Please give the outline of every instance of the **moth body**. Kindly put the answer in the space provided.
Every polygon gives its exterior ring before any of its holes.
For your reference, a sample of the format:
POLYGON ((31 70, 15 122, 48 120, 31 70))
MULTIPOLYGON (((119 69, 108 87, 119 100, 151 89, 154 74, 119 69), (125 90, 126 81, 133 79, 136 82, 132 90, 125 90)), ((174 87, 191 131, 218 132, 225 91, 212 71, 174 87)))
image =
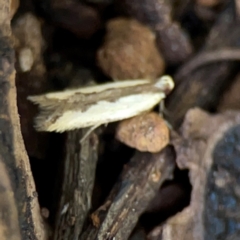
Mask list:
POLYGON ((40 113, 35 120, 35 128, 39 131, 50 131, 61 132, 98 125, 104 124, 130 118, 150 110, 166 97, 166 95, 174 88, 174 83, 171 77, 167 76, 163 76, 154 83, 148 80, 133 80, 103 84, 77 89, 45 94, 37 96, 31 96, 27 98, 34 103, 39 105, 40 113))

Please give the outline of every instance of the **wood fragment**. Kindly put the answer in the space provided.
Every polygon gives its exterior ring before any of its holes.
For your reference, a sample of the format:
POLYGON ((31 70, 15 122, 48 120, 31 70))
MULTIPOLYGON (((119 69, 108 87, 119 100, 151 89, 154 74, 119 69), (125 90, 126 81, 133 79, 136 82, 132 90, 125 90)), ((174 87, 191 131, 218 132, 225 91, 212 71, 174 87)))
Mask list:
POLYGON ((146 208, 155 195, 162 183, 167 179, 171 179, 174 168, 174 154, 170 146, 159 153, 155 154, 136 152, 135 156, 130 160, 129 164, 126 165, 122 174, 103 205, 94 212, 91 217, 93 221, 86 228, 80 238, 81 240, 102 239, 128 239, 137 222, 139 217, 146 208))
POLYGON ((199 54, 193 57, 190 61, 186 63, 180 68, 175 76, 177 80, 182 79, 186 77, 198 69, 198 68, 203 67, 212 63, 216 63, 226 61, 239 61, 240 59, 240 51, 238 48, 234 49, 233 48, 225 49, 224 48, 215 51, 205 52, 199 54))
POLYGON ((48 90, 49 84, 48 85, 47 71, 44 63, 43 54, 46 44, 42 35, 42 24, 36 16, 28 12, 18 17, 12 24, 14 46, 16 57, 16 77, 17 97, 18 111, 20 116, 21 130, 29 157, 30 156, 39 159, 44 159, 46 156, 46 150, 49 143, 49 136, 45 133, 40 133, 36 132, 33 126, 34 124, 33 119, 36 114, 37 110, 36 106, 34 106, 27 100, 27 96, 31 94, 39 94, 48 90))
POLYGON ((20 129, 20 124, 16 101, 15 72, 14 66, 15 62, 13 46, 10 38, 11 34, 10 21, 10 1, 0 0, 0 7, 0 73, 0 127, 1 131, 0 138, 0 149, 1 189, 0 193, 1 197, 0 212, 2 213, 0 217, 0 234, 2 240, 33 239, 43 240, 47 239, 47 233, 44 228, 44 224, 40 212, 35 185, 32 175, 28 157, 24 145, 20 129))
POLYGON ((98 142, 97 136, 94 132, 89 136, 80 144, 80 139, 87 133, 87 129, 72 131, 67 133, 66 148, 66 154, 64 162, 61 192, 60 202, 58 208, 54 234, 54 240, 63 239, 78 239, 80 235, 86 217, 91 207, 91 201, 92 193, 95 177, 95 172, 98 155, 97 156, 98 142))

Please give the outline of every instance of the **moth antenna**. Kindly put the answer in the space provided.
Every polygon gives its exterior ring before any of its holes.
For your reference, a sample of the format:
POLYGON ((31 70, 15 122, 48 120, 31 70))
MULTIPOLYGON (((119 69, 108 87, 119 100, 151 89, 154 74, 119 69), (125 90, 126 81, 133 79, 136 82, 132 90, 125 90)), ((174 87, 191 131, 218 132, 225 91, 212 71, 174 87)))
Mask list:
POLYGON ((165 114, 166 110, 164 99, 161 101, 160 100, 159 107, 159 111, 160 115, 161 115, 165 114))

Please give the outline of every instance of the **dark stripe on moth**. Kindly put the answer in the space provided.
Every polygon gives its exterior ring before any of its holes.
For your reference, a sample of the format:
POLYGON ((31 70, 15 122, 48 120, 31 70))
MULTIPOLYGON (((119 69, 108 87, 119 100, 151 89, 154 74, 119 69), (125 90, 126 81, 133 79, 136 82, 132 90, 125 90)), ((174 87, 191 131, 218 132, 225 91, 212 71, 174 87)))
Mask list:
POLYGON ((115 89, 117 88, 108 89, 100 92, 86 93, 76 93, 67 99, 62 100, 50 99, 45 96, 41 96, 42 100, 43 106, 41 107, 41 102, 40 104, 42 111, 36 119, 36 124, 37 122, 36 128, 40 130, 43 129, 47 129, 51 125, 56 122, 59 117, 63 115, 67 111, 80 111, 83 113, 98 102, 101 101, 114 102, 118 101, 122 97, 145 93, 157 93, 162 92, 167 93, 168 89, 160 89, 154 86, 155 83, 151 83, 121 88, 115 89))
POLYGON ((74 95, 67 99, 57 101, 55 108, 57 104, 58 105, 62 105, 61 106, 62 109, 63 105, 65 110, 76 110, 74 109, 80 110, 83 112, 85 111, 91 106, 95 104, 100 101, 114 102, 118 100, 119 98, 127 96, 132 95, 151 92, 154 93, 162 91, 158 88, 156 88, 153 83, 149 84, 139 85, 134 86, 116 89, 117 88, 109 89, 104 91, 85 94, 81 93, 75 93, 74 95))

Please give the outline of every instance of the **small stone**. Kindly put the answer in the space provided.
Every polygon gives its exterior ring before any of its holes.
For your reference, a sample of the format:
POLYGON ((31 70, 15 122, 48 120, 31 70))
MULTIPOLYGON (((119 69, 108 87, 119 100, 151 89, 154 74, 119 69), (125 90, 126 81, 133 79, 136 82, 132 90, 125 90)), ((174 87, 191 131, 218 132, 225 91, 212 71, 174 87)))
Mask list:
POLYGON ((44 207, 42 208, 41 209, 41 216, 46 219, 49 218, 50 213, 48 209, 44 207))
POLYGON ((100 67, 101 67, 105 74, 116 80, 137 79, 154 79, 159 76, 162 75, 165 69, 165 63, 163 58, 157 48, 155 41, 155 34, 146 26, 136 21, 131 19, 118 18, 108 22, 107 27, 107 31, 104 43, 97 53, 97 60, 100 67))
POLYGON ((168 145, 169 141, 169 130, 167 125, 163 119, 155 112, 150 112, 122 121, 119 125, 117 129, 116 136, 117 139, 127 145, 140 151, 145 152, 145 151, 154 153, 158 152, 168 145))
POLYGON ((22 72, 26 72, 30 71, 32 67, 34 62, 33 55, 33 54, 30 48, 22 48, 19 52, 19 62, 20 68, 22 72))

